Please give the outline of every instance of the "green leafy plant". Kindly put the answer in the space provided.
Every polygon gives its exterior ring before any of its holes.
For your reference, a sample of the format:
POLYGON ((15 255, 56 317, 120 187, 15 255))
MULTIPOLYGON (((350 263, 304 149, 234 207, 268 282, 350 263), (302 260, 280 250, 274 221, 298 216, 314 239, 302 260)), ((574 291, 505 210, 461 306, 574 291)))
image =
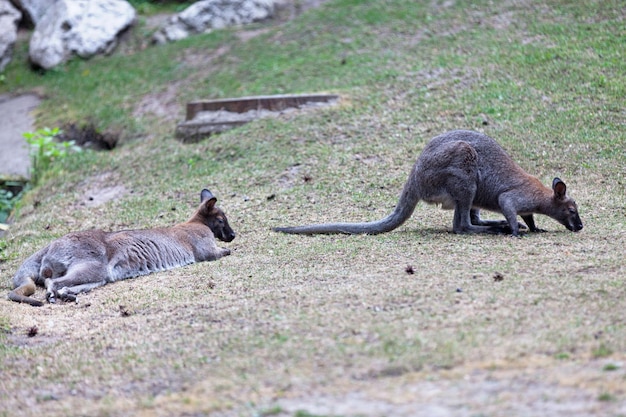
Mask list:
POLYGON ((6 222, 17 202, 21 197, 23 192, 24 184, 19 181, 3 181, 0 185, 0 232, 6 229, 7 227, 4 223, 6 222))
POLYGON ((15 197, 16 197, 11 191, 4 189, 0 189, 0 224, 5 223, 14 205, 15 197))
POLYGON ((55 139, 63 132, 58 128, 49 128, 45 127, 34 132, 26 132, 23 135, 30 147, 31 167, 31 181, 32 185, 37 185, 41 179, 43 174, 49 169, 53 163, 63 159, 71 152, 80 152, 81 148, 75 144, 75 141, 67 141, 59 142, 55 139))

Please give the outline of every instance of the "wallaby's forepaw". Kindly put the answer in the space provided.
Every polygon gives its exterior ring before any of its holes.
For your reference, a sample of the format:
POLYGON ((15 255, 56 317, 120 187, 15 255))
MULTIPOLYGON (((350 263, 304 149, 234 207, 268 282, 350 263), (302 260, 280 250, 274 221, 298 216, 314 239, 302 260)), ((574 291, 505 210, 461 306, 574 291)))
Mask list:
POLYGON ((227 248, 220 248, 222 252, 221 253, 222 258, 223 256, 227 256, 231 254, 231 250, 227 248))
POLYGON ((74 302, 78 299, 77 298, 76 294, 73 293, 68 290, 67 287, 65 287, 58 291, 58 295, 61 300, 65 302, 74 302))
POLYGON ((56 303, 57 299, 66 302, 75 302, 77 299, 77 295, 69 291, 67 287, 64 287, 59 290, 48 290, 46 296, 48 303, 56 303))

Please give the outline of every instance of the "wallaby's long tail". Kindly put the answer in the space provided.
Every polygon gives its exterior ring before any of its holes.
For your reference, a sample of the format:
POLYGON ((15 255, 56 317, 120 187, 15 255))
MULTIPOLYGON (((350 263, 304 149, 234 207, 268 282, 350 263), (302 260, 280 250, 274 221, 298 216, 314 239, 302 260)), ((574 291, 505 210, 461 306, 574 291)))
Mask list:
POLYGON ((29 304, 29 305, 38 307, 43 306, 42 302, 29 296, 35 293, 36 286, 34 282, 30 278, 22 283, 8 294, 8 299, 16 302, 29 304))
POLYGON ((378 234, 387 232, 395 229, 404 223, 412 214, 416 206, 420 199, 415 180, 414 170, 413 169, 405 185, 399 200, 393 212, 383 219, 376 221, 357 223, 328 223, 289 227, 279 227, 273 228, 273 231, 291 234, 306 234, 310 235, 317 234, 378 234))

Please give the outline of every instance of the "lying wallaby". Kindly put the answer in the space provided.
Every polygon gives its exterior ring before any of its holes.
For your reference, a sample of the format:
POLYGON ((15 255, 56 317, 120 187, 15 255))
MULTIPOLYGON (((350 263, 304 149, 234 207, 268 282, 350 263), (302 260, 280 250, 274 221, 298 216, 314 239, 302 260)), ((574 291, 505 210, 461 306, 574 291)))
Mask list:
POLYGON ((189 220, 171 227, 111 232, 93 230, 70 233, 54 241, 27 259, 13 277, 14 290, 9 293, 8 298, 13 301, 27 303, 33 306, 42 306, 43 302, 30 297, 35 291, 37 285, 46 287, 48 302, 54 303, 57 299, 73 301, 78 294, 115 281, 167 270, 197 262, 216 260, 231 253, 229 249, 217 247, 216 238, 229 243, 236 237, 223 211, 215 205, 216 199, 208 189, 201 192, 201 204, 189 220))
POLYGON ((536 178, 526 173, 492 138, 477 132, 457 130, 448 132, 433 138, 426 146, 414 166, 406 183, 394 212, 379 221, 359 223, 334 223, 274 228, 275 231, 296 234, 333 234, 337 233, 354 234, 376 234, 390 231, 400 226, 411 216, 418 202, 423 199, 426 203, 441 204, 443 209, 454 209, 453 229, 454 233, 500 233, 509 232, 514 236, 519 236, 519 229, 526 227, 517 221, 517 215, 521 216, 531 232, 543 231, 535 226, 533 213, 548 215, 565 226, 568 230, 576 232, 583 228, 575 201, 567 196, 565 183, 558 178, 553 179, 552 190, 546 187, 536 178), (482 220, 478 214, 481 209, 502 213, 507 220, 503 221, 482 220))

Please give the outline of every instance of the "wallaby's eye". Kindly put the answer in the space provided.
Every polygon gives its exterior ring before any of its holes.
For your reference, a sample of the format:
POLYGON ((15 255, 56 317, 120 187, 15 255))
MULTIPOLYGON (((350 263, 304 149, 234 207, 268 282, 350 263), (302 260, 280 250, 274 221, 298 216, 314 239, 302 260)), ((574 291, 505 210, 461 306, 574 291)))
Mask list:
POLYGON ((576 208, 572 207, 569 208, 569 213, 572 214, 576 214, 577 212, 576 208))

